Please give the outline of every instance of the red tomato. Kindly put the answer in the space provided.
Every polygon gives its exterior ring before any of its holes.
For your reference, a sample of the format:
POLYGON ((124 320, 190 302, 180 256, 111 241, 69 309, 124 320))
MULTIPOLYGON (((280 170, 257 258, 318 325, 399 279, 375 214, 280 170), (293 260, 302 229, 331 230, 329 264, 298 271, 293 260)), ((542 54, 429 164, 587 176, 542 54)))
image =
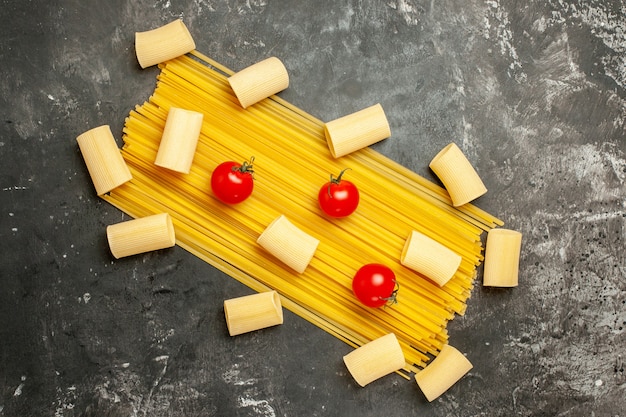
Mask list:
POLYGON ((342 176, 347 169, 343 169, 337 178, 330 176, 330 181, 322 186, 318 194, 318 199, 320 207, 327 215, 338 218, 347 216, 353 213, 356 209, 359 203, 359 192, 356 186, 351 181, 342 180, 342 176))
POLYGON ((352 286, 355 295, 365 306, 376 308, 388 304, 393 304, 397 302, 396 298, 398 290, 398 285, 396 281, 394 272, 387 266, 380 264, 373 263, 364 265, 358 270, 353 279, 352 286))
POLYGON ((231 161, 224 162, 217 166, 213 172, 211 178, 211 187, 214 194, 221 201, 228 204, 236 204, 241 202, 250 196, 253 190, 253 165, 254 157, 252 157, 249 162, 245 161, 241 164, 231 161))

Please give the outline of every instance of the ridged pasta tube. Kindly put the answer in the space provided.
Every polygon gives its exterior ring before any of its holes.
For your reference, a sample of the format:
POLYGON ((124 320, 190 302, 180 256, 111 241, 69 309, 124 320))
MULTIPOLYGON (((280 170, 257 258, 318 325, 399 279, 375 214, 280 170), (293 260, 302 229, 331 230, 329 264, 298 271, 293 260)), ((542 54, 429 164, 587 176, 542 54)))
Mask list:
POLYGON ((146 68, 177 57, 185 54, 195 49, 195 43, 189 31, 181 19, 178 19, 162 26, 148 31, 135 33, 135 43, 136 55, 139 63, 142 68, 146 68))
POLYGON ((77 141, 98 196, 105 194, 133 178, 123 158, 114 138, 109 125, 103 125, 87 131, 77 137, 77 141))
POLYGON ((432 170, 439 178, 447 190, 455 207, 463 205, 479 197, 487 192, 487 190, 481 179, 469 161, 458 146, 454 143, 451 143, 445 147, 434 157, 429 166, 432 170))
POLYGON ((309 235, 290 222, 284 215, 281 215, 272 221, 258 238, 256 242, 281 261, 294 270, 299 273, 303 273, 312 259, 319 244, 319 240, 309 235))
POLYGON ((507 287, 516 287, 518 284, 518 274, 522 235, 519 231, 499 228, 490 230, 487 236, 485 254, 483 284, 484 286, 507 287))
POLYGON ((273 326, 278 325, 283 323, 283 312, 279 295, 276 291, 269 291, 231 299, 224 301, 224 311, 227 325, 230 336, 233 336, 273 326))
POLYGON ((329 122, 325 123, 325 134, 328 146, 333 157, 338 158, 371 145, 389 137, 392 134, 385 114, 381 104, 377 104, 364 109, 329 122))
POLYGON ((244 109, 289 87, 289 78, 287 70, 281 61, 276 57, 271 57, 250 66, 234 74, 227 79, 240 104, 244 109))
POLYGON ((179 108, 171 107, 168 113, 163 133, 155 160, 156 165, 175 171, 188 174, 190 171, 197 145, 202 125, 203 114, 198 112, 183 109, 179 108))
POLYGON ((161 213, 153 215, 134 219, 108 226, 106 230, 110 249, 115 258, 119 258, 171 247, 176 244, 175 231, 171 218, 168 213, 161 213))
POLYGON ((455 348, 449 345, 444 345, 437 357, 428 365, 422 370, 415 375, 416 382, 429 402, 432 401, 440 396, 472 369, 473 366, 467 358, 459 351, 455 348))
POLYGON ((445 285, 453 276, 459 268, 462 258, 461 256, 437 241, 423 234, 413 230, 406 241, 401 256, 401 264, 416 271, 434 281, 440 286, 445 285))
POLYGON ((400 345, 394 333, 389 333, 358 348, 343 357, 344 363, 354 379, 359 385, 363 387, 377 379, 399 370, 404 367, 406 362, 400 345))

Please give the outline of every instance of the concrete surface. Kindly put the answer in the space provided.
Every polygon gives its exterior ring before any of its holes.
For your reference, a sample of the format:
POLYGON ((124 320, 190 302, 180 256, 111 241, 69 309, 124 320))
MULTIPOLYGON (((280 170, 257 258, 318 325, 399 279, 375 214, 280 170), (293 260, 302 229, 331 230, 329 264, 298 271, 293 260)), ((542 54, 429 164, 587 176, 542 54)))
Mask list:
POLYGON ((626 416, 626 201, 626 5, 623 0, 469 1, 372 0, 352 1, 193 0, 25 1, 7 0, 0 6, 0 283, 0 416, 626 416), (250 293, 248 289, 179 248, 117 261, 110 256, 103 229, 123 218, 121 213, 96 197, 74 137, 97 125, 110 124, 119 142, 125 115, 153 92, 157 68, 139 69, 134 53, 134 32, 151 29, 180 17, 187 23, 199 50, 236 71, 273 54, 281 58, 289 70, 291 86, 281 96, 325 121, 378 102, 385 108, 394 134, 374 148, 431 180, 438 181, 428 169, 429 160, 451 140, 459 143, 490 191, 475 203, 524 234, 519 288, 501 290, 481 288, 479 278, 466 314, 450 323, 450 340, 474 363, 474 370, 439 399, 429 404, 414 383, 392 375, 360 389, 347 373, 341 359, 350 347, 287 311, 284 325, 235 338, 227 337, 221 304, 224 298, 250 293))

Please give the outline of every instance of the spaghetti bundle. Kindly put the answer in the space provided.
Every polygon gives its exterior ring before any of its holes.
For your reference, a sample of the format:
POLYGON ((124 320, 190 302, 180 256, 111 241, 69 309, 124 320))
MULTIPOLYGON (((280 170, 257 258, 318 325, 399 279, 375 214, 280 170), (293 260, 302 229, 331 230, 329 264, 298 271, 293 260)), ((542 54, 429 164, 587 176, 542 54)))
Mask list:
POLYGON ((446 327, 455 314, 464 314, 474 283, 476 268, 483 260, 480 234, 502 224, 500 220, 472 205, 455 208, 445 190, 368 148, 335 159, 328 151, 323 122, 274 95, 245 109, 240 106, 227 80, 232 71, 194 50, 190 56, 182 56, 161 64, 156 89, 148 101, 131 111, 125 122, 123 155, 134 178, 102 198, 135 218, 165 211, 171 215, 176 231, 177 244, 256 291, 277 291, 285 307, 354 347, 358 347, 389 333, 395 333, 406 360, 405 373, 418 371, 446 345, 448 337, 446 327), (173 106, 203 113, 203 123, 191 170, 187 175, 161 169, 153 164, 168 112, 173 106), (406 237, 413 229, 446 246, 462 257, 461 264, 452 278, 443 287, 401 264, 400 259, 406 237), (257 239, 268 225, 282 213, 320 243, 304 273, 298 273, 258 245, 257 239), (373 262, 383 263, 393 269, 400 286, 397 305, 372 310, 360 304, 351 291, 352 276, 361 265, 373 262), (251 155, 255 156, 255 192, 243 203, 233 206, 223 204, 210 193, 211 171, 224 160, 244 160, 251 155), (317 204, 317 192, 330 173, 339 171, 350 166, 352 180, 358 185, 361 197, 358 210, 348 218, 332 219, 322 214, 317 204))

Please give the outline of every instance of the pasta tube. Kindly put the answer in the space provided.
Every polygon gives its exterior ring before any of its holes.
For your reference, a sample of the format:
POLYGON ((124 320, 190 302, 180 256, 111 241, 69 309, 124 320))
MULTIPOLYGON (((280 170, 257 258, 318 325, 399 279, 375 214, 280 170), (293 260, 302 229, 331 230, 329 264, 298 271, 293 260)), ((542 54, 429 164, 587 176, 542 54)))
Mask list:
POLYGON ((389 125, 383 109, 380 103, 351 114, 334 120, 325 124, 325 134, 329 149, 333 157, 338 158, 371 145, 389 137, 391 133, 389 125))
POLYGON ((178 19, 156 29, 135 33, 135 43, 136 55, 139 63, 142 68, 146 68, 177 57, 185 54, 195 49, 195 43, 189 31, 182 20, 178 19))
POLYGON ((77 141, 92 180, 96 189, 97 195, 102 195, 132 179, 132 176, 123 158, 112 134, 110 126, 106 125, 102 125, 85 132, 77 137, 77 141))
POLYGON ((110 249, 115 258, 119 258, 147 252, 166 248, 174 246, 176 242, 174 229, 171 217, 168 213, 162 213, 131 220, 108 226, 106 230, 110 249))
POLYGON ((303 273, 313 257, 320 241, 293 225, 284 215, 280 215, 269 225, 257 239, 257 243, 285 264, 299 273, 303 273))
POLYGON ((227 79, 230 85, 241 105, 244 109, 289 87, 289 77, 286 69, 282 62, 276 57, 271 57, 250 66, 232 75, 227 79))
POLYGON ((397 371, 405 366, 405 360, 402 349, 394 333, 390 333, 363 345, 343 357, 344 363, 355 380, 362 387, 377 379, 397 371))
POLYGON ((414 230, 406 241, 401 256, 401 264, 416 271, 434 281, 440 286, 444 285, 451 279, 458 269, 461 263, 462 257, 442 244, 431 238, 414 230))
POLYGON ((272 326, 278 325, 283 323, 283 312, 279 295, 276 291, 269 291, 231 299, 224 301, 224 309, 227 326, 230 336, 233 336, 272 326))
POLYGON ((518 274, 522 235, 520 232, 512 230, 499 228, 490 230, 487 236, 485 254, 483 284, 484 286, 507 287, 516 287, 518 284, 518 274))
POLYGON ((429 166, 442 182, 447 190, 455 207, 463 205, 479 197, 487 192, 487 190, 479 176, 461 150, 455 143, 451 143, 445 147, 434 157, 429 166))
POLYGON ((202 125, 203 114, 198 112, 171 107, 168 113, 163 133, 155 161, 156 165, 186 174, 190 172, 202 125))
POLYGON ((415 375, 416 382, 426 397, 428 401, 432 401, 440 396, 465 375, 473 366, 470 362, 460 351, 449 345, 444 345, 439 354, 429 365, 415 375))

